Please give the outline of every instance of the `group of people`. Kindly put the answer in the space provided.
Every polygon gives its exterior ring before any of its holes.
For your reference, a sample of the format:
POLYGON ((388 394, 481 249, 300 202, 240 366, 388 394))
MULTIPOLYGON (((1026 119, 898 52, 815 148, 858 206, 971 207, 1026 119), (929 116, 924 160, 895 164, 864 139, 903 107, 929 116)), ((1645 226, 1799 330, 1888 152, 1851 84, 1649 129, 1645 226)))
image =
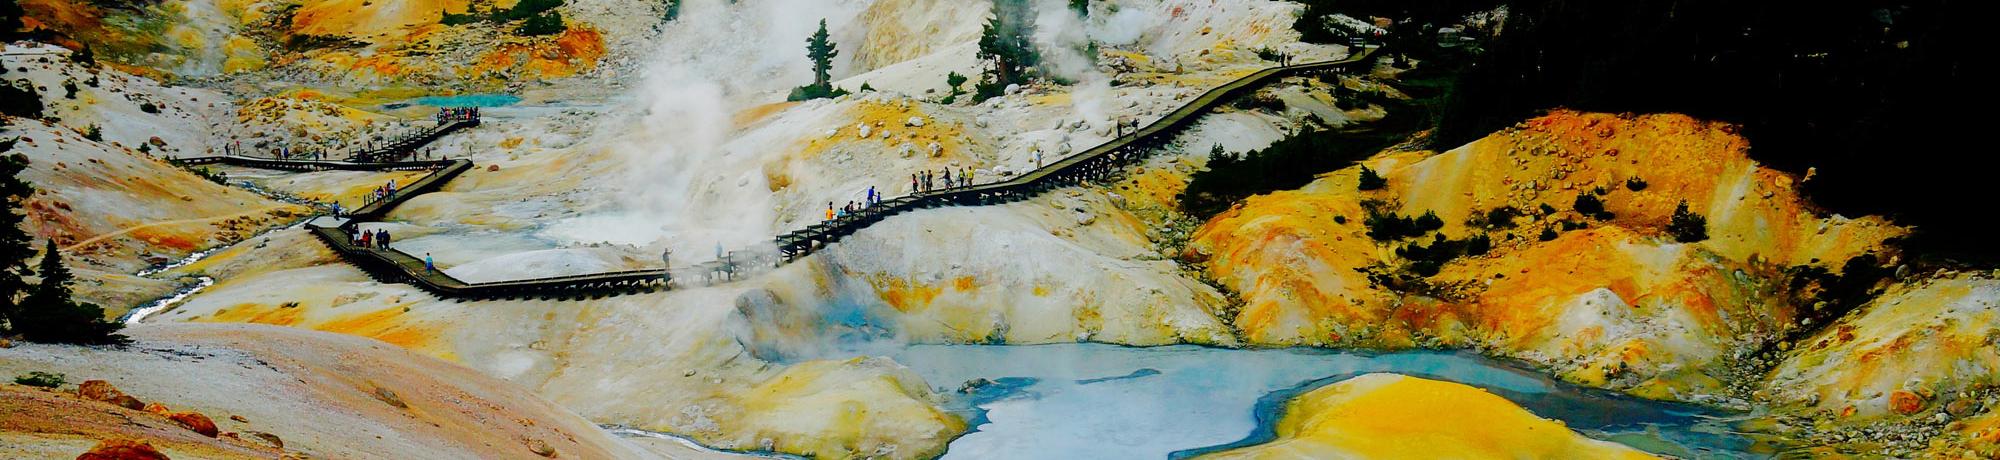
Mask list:
POLYGON ((973 184, 974 173, 972 169, 960 166, 960 171, 956 179, 952 174, 951 168, 947 167, 935 173, 929 169, 921 172, 912 174, 911 190, 921 193, 950 188, 969 186, 973 184))
POLYGON ((848 201, 844 206, 836 207, 833 202, 829 202, 825 214, 825 220, 833 220, 857 213, 866 208, 878 205, 884 198, 874 185, 864 191, 866 196, 860 201, 848 201))
POLYGON ((365 248, 378 249, 389 249, 392 236, 386 229, 377 229, 375 230, 361 230, 356 234, 350 234, 351 240, 351 244, 365 248))
POLYGON ((398 192, 398 184, 393 178, 384 184, 374 189, 372 196, 369 202, 373 202, 392 197, 398 192))
POLYGON ((451 108, 440 108, 435 117, 440 126, 450 122, 459 121, 475 121, 479 119, 479 107, 473 107, 451 108))

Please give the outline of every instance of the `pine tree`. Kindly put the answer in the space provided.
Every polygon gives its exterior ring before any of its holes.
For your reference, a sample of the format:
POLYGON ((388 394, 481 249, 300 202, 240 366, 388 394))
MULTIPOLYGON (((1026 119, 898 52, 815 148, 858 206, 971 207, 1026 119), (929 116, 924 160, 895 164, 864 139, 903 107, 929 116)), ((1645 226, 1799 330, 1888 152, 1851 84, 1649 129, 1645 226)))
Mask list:
MULTIPOLYGON (((33 187, 17 176, 30 164, 27 157, 19 153, 0 157, 0 204, 4 204, 4 209, 0 211, 0 334, 12 330, 20 310, 16 300, 29 287, 22 278, 32 274, 25 261, 33 254, 30 244, 30 237, 21 226, 25 218, 18 211, 34 191, 33 187)), ((0 141, 0 152, 12 147, 15 140, 0 141)))
POLYGON ((1689 210, 1686 201, 1681 201, 1675 210, 1666 229, 1668 233, 1674 237, 1677 242, 1686 243, 1700 242, 1709 238, 1706 232, 1706 218, 1689 210))
POLYGON ((1360 172, 1358 184, 1358 190, 1366 191, 1373 190, 1378 190, 1386 187, 1387 181, 1375 171, 1363 165, 1360 172))
POLYGON ((978 87, 976 99, 981 100, 999 95, 1007 85, 1028 82, 1027 70, 1039 65, 1039 53, 1030 39, 1035 33, 1034 15, 1031 7, 1025 0, 998 0, 994 2, 992 16, 983 28, 977 56, 990 64, 986 79, 978 87))
POLYGON ((831 87, 830 72, 833 58, 838 56, 836 45, 830 41, 826 21, 822 18, 818 30, 808 38, 808 57, 812 60, 815 77, 811 84, 793 89, 787 100, 796 101, 833 97, 846 94, 848 92, 831 87))
POLYGON ((808 39, 808 56, 813 62, 815 76, 814 85, 823 88, 830 87, 830 72, 832 59, 838 56, 838 52, 834 44, 830 41, 826 21, 821 19, 818 30, 808 39))
POLYGON ((52 240, 48 240, 45 252, 38 270, 43 279, 21 302, 16 329, 28 340, 46 343, 91 344, 112 344, 125 342, 127 338, 116 333, 124 326, 119 323, 105 320, 103 309, 97 305, 75 302, 70 284, 74 281, 73 274, 63 265, 61 253, 52 240))

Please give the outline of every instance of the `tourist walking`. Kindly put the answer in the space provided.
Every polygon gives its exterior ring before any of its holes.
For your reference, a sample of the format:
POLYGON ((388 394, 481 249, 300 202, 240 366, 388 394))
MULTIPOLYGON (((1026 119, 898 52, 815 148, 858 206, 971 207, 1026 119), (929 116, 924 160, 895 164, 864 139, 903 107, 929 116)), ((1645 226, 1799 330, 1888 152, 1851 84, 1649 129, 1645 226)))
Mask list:
POLYGON ((425 270, 428 272, 435 272, 435 268, 434 261, 430 253, 426 252, 424 261, 425 265, 425 270))

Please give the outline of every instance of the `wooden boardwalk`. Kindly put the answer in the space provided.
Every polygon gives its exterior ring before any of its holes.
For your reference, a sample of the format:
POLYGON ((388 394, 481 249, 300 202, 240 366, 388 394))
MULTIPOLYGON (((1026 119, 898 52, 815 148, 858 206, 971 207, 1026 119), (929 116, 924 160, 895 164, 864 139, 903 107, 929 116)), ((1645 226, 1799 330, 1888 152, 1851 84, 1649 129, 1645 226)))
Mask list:
POLYGON ((1028 199, 1043 192, 1109 176, 1121 167, 1139 161, 1195 123, 1199 115, 1283 77, 1343 71, 1365 64, 1376 48, 1362 48, 1358 54, 1342 60, 1269 68, 1215 88, 1158 120, 1127 135, 1005 181, 924 192, 888 200, 849 215, 774 237, 776 251, 755 249, 727 252, 721 259, 686 267, 612 272, 469 284, 436 270, 427 270, 421 259, 398 250, 369 248, 354 244, 350 236, 363 223, 376 222, 408 199, 436 190, 474 165, 468 160, 396 161, 452 131, 478 125, 477 121, 452 123, 388 147, 351 156, 349 161, 294 161, 232 156, 217 156, 169 160, 182 165, 220 164, 267 169, 302 171, 337 170, 432 170, 430 174, 399 189, 397 193, 355 209, 335 219, 313 219, 305 227, 344 259, 379 281, 412 284, 444 299, 579 299, 670 289, 667 279, 670 269, 676 283, 705 279, 732 279, 750 271, 779 266, 822 248, 887 217, 922 208, 1006 203, 1028 199))

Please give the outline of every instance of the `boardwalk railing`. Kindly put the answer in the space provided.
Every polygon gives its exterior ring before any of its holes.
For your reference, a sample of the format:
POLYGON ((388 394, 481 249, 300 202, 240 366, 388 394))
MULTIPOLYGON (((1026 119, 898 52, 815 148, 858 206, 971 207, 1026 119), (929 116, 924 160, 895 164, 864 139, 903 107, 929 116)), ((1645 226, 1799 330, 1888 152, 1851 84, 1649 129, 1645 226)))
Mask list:
POLYGON ((609 272, 470 284, 437 270, 428 270, 421 259, 394 249, 371 248, 355 244, 353 237, 360 224, 378 221, 397 206, 418 195, 433 191, 474 166, 470 160, 387 161, 407 154, 453 130, 478 125, 455 123, 389 148, 350 157, 355 161, 294 161, 231 156, 206 157, 171 160, 182 165, 219 164, 294 171, 346 170, 429 170, 433 172, 390 195, 349 212, 326 227, 316 218, 305 227, 344 259, 379 281, 412 284, 445 299, 586 298, 670 289, 667 279, 686 280, 697 277, 732 278, 747 269, 777 266, 813 252, 889 216, 929 207, 1002 203, 1027 199, 1045 191, 1108 176, 1118 167, 1138 161, 1196 122, 1197 116, 1273 80, 1291 76, 1341 71, 1365 62, 1375 49, 1365 47, 1360 53, 1343 60, 1264 69, 1214 89, 1164 117, 1128 135, 1006 181, 945 189, 894 198, 851 214, 775 237, 776 250, 745 250, 725 253, 721 259, 687 267, 609 272))
POLYGON ((888 200, 836 219, 822 222, 776 237, 774 241, 784 259, 788 261, 811 253, 883 218, 917 209, 943 206, 992 204, 1025 200, 1045 191, 1107 176, 1116 168, 1141 160, 1158 147, 1170 143, 1175 136, 1194 124, 1200 114, 1243 95, 1269 82, 1286 77, 1344 71, 1365 64, 1377 48, 1361 48, 1360 52, 1341 60, 1268 68, 1211 90, 1156 121, 1131 133, 1020 176, 1004 181, 923 192, 888 200))

